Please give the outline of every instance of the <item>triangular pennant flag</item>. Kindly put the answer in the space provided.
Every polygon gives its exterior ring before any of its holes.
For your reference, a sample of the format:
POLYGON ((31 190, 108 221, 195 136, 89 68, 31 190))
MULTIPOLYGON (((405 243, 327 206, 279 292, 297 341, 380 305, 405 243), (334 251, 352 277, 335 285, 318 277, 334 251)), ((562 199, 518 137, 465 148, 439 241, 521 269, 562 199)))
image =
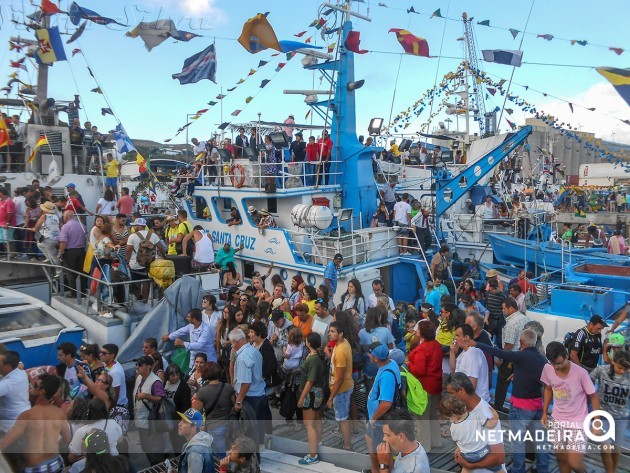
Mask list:
POLYGON ((330 8, 326 10, 321 14, 324 16, 329 16, 334 10, 335 9, 330 8))
POLYGON ((59 13, 63 13, 54 3, 49 0, 42 0, 41 7, 40 6, 42 13, 41 17, 52 15, 59 13))
POLYGON ((384 8, 388 8, 388 7, 385 3, 381 2, 377 5, 384 8))
POLYGON ((96 87, 98 88, 91 89, 91 92, 94 92, 99 94, 103 94, 102 89, 100 87, 96 87))
POLYGON ((485 26, 489 27, 490 25, 490 20, 484 20, 476 23, 479 25, 484 26, 485 26))
POLYGON ((570 40, 570 44, 573 45, 577 44, 582 46, 586 46, 588 42, 585 40, 570 40))
POLYGON ((573 104, 569 102, 568 105, 572 113, 574 112, 573 104))
POLYGON ((311 109, 309 109, 306 114, 305 117, 306 120, 310 115, 311 113, 311 109))
POLYGON ((90 67, 88 66, 87 68, 90 75, 94 78, 95 78, 95 77, 90 67))
POLYGON ((320 18, 315 26, 318 30, 322 28, 326 23, 326 22, 327 21, 322 18, 320 18))
POLYGON ((236 87, 228 88, 227 91, 230 92, 234 91, 234 90, 238 87, 234 86, 236 87))
POLYGON ((265 79, 262 82, 261 80, 260 88, 264 88, 270 81, 271 80, 265 79))
POLYGON ((287 61, 292 59, 297 53, 294 51, 287 52, 286 59, 287 61))
POLYGON ((308 37, 305 41, 305 43, 310 44, 312 40, 313 37, 312 36, 308 37))
POLYGON ((276 68, 276 71, 280 71, 286 64, 287 63, 279 63, 276 68))
POLYGON ((243 110, 236 110, 232 112, 231 115, 232 116, 238 116, 241 112, 243 110))
POLYGON ((594 111, 597 109, 594 107, 592 107, 587 109, 590 111, 594 111))
POLYGON ((245 80, 241 78, 237 83, 237 84, 241 84, 244 83, 245 80))
POLYGON ((209 101, 207 104, 207 105, 212 106, 216 105, 219 102, 213 101, 209 101))
POLYGON ((173 140, 170 138, 169 139, 165 139, 164 142, 167 143, 173 140))
POLYGON ((200 109, 202 110, 198 110, 196 113, 199 115, 201 115, 208 111, 208 109, 200 109))
POLYGON ((514 114, 513 113, 513 109, 506 108, 505 111, 510 115, 514 114))
POLYGON ((444 18, 443 17, 441 13, 440 9, 437 9, 437 10, 433 12, 430 18, 436 17, 440 18, 444 18))
POLYGON ((303 36, 307 31, 305 30, 301 32, 294 35, 294 36, 299 38, 303 36))
POLYGON ((513 39, 517 39, 516 38, 520 32, 520 31, 516 29, 510 28, 509 31, 513 37, 513 39))
POLYGON ((111 109, 109 108, 101 108, 101 114, 104 116, 108 114, 114 115, 111 109))
POLYGON ((223 94, 220 94, 216 96, 217 101, 218 100, 221 100, 227 96, 223 94))
POLYGON ((332 53, 334 50, 336 46, 336 43, 333 43, 328 46, 328 53, 332 53))
POLYGON ((79 38, 83 33, 86 27, 88 21, 86 19, 77 29, 66 42, 66 44, 69 44, 73 42, 79 38))
POLYGON ((250 73, 249 71, 248 76, 251 76, 255 74, 256 72, 256 70, 252 69, 250 69, 250 73))
POLYGON ((408 10, 407 8, 407 13, 412 13, 419 14, 418 11, 417 13, 412 5, 408 10))
POLYGON ((250 103, 253 99, 253 97, 252 96, 248 96, 245 100, 245 103, 250 103))
POLYGON ((264 66, 269 62, 267 61, 265 61, 261 60, 260 62, 259 60, 258 68, 260 68, 264 66))
POLYGON ((77 48, 72 51, 72 57, 73 57, 77 54, 81 52, 81 51, 82 50, 77 48))
POLYGON ((313 27, 317 25, 319 20, 317 19, 315 20, 310 24, 309 23, 309 27, 313 27))
POLYGON ((610 50, 614 52, 618 55, 621 55, 624 51, 624 49, 622 48, 613 47, 609 47, 609 51, 610 50))
POLYGON ((511 129, 514 130, 517 128, 517 125, 506 118, 506 120, 511 129))
POLYGON ((553 35, 549 34, 540 34, 536 36, 538 37, 536 38, 542 38, 548 41, 551 41, 554 37, 553 35))
POLYGON ((359 49, 360 47, 360 31, 349 31, 345 42, 345 46, 347 50, 358 54, 364 54, 368 52, 367 50, 363 50, 359 49))
POLYGON ((199 114, 198 114, 196 114, 190 117, 191 120, 196 120, 201 117, 200 116, 199 114))

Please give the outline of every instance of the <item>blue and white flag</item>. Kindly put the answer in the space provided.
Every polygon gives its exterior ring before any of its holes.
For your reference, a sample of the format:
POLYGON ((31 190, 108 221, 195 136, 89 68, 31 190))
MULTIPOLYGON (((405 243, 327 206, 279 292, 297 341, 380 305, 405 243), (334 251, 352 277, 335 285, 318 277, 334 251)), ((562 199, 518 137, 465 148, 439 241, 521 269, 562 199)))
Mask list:
POLYGON ((77 27, 82 19, 91 21, 100 25, 107 25, 112 23, 117 24, 121 26, 128 26, 123 24, 122 24, 113 19, 101 16, 101 15, 94 11, 80 6, 74 1, 70 6, 68 13, 70 19, 72 23, 77 27))
POLYGON ((116 129, 111 131, 113 134, 116 142, 117 148, 117 153, 125 153, 136 150, 136 148, 127 134, 123 126, 119 123, 116 127, 116 129))
POLYGON ((216 83, 216 57, 214 43, 201 52, 196 54, 185 60, 182 72, 172 75, 172 78, 180 80, 180 85, 195 83, 201 80, 206 79, 216 83))
POLYGON ((483 57, 484 61, 519 67, 521 66, 523 53, 522 51, 510 50, 482 50, 483 57))

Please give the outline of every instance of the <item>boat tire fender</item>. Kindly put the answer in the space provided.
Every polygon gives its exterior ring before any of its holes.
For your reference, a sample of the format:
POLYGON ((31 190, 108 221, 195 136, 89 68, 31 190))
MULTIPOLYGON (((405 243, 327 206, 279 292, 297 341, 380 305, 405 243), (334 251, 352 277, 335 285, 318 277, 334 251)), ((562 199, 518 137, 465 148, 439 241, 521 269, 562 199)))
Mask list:
POLYGON ((239 164, 233 164, 230 170, 230 177, 232 185, 237 188, 241 188, 244 184, 246 175, 243 166, 239 164))
POLYGON ((307 281, 309 285, 314 286, 316 282, 316 279, 314 275, 313 274, 309 274, 307 278, 307 281))

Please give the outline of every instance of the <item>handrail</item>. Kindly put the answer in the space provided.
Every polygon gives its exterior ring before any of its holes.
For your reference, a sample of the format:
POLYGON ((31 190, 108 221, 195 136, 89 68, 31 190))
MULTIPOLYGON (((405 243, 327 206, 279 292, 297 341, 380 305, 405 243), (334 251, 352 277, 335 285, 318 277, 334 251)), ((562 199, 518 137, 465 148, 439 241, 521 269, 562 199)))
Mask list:
MULTIPOLYGON (((457 293, 456 289, 457 287, 451 270, 450 265, 447 265, 447 273, 453 285, 455 296, 455 303, 457 303, 457 293)), ((440 241, 438 237, 434 227, 429 227, 433 237, 435 240, 438 247, 438 251, 439 251, 440 245, 440 241)))

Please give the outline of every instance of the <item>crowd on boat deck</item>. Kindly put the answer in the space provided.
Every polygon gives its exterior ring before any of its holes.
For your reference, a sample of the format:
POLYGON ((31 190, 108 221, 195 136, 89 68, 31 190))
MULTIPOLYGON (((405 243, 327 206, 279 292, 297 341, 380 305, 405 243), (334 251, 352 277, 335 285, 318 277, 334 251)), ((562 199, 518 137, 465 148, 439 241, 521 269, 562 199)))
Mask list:
MULTIPOLYGON (((335 416, 337 449, 352 451, 354 439, 363 434, 368 447, 371 467, 363 471, 403 473, 429 472, 429 453, 440 451, 446 438, 455 442, 454 460, 467 472, 505 471, 506 449, 501 432, 510 432, 511 472, 524 473, 526 459, 531 456, 539 473, 548 473, 550 456, 554 454, 561 471, 585 471, 584 454, 595 445, 587 442, 584 422, 591 409, 600 413, 603 427, 615 431, 599 450, 606 472, 616 472, 628 425, 630 398, 630 356, 627 339, 618 329, 629 316, 626 307, 614 322, 593 314, 587 324, 561 342, 546 342, 542 325, 525 314, 527 303, 538 291, 524 271, 506 285, 490 270, 482 287, 467 276, 457 288, 446 285, 441 278, 450 263, 440 251, 430 264, 433 276, 422 301, 392 301, 381 280, 374 280, 368 290, 355 278, 342 286, 337 275, 344 258, 338 253, 326 269, 324 283, 314 288, 296 274, 287 287, 278 273, 255 274, 248 286, 232 265, 235 249, 224 247, 213 260, 224 269, 224 284, 229 287, 222 308, 213 294, 203 295, 201 307, 190 310, 184 327, 144 340, 133 381, 127 388, 116 345, 60 344, 57 348, 60 365, 28 374, 19 367, 19 354, 0 350, 0 449, 9 461, 28 472, 59 472, 66 464, 73 471, 129 471, 124 455, 156 466, 168 457, 179 459, 179 472, 219 471, 259 472, 259 450, 266 434, 273 433, 272 408, 286 420, 280 425, 298 432, 305 428, 309 445, 295 465, 318 464, 324 417, 335 416), (545 438, 528 447, 526 432, 545 432, 545 438), (139 436, 140 450, 127 448, 132 430, 139 436), (509 425, 502 427, 498 415, 507 413, 509 425), (109 470, 95 470, 94 462, 105 462, 109 470), (174 348, 169 357, 159 351, 174 348), (41 426, 34 419, 52 420, 41 426)), ((143 221, 134 220, 136 235, 145 233, 143 221)), ((185 214, 171 228, 185 227, 185 214)))

